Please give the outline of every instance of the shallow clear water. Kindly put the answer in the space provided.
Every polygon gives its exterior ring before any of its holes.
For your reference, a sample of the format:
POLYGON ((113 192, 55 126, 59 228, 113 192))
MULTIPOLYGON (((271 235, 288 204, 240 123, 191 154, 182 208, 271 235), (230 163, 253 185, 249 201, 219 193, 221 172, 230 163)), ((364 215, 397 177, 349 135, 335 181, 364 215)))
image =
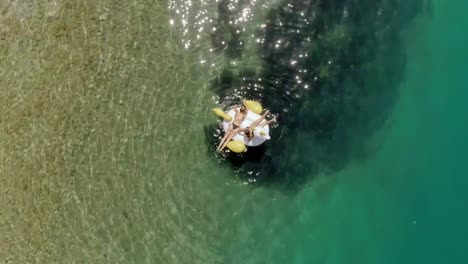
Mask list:
POLYGON ((0 87, 0 156, 0 260, 16 263, 415 263, 467 262, 468 234, 466 208, 467 142, 468 122, 464 102, 466 97, 465 62, 468 54, 464 3, 428 1, 415 11, 399 1, 362 2, 354 1, 328 1, 335 4, 346 3, 355 20, 337 23, 345 13, 326 12, 330 6, 321 6, 314 1, 176 1, 65 1, 39 1, 29 4, 7 1, 0 2, 0 87), (280 123, 266 152, 269 158, 257 163, 233 164, 211 153, 212 128, 216 122, 209 110, 218 103, 229 104, 240 96, 259 98, 280 117, 280 123), (307 34, 315 34, 315 24, 299 36, 284 29, 301 23, 301 8, 307 8, 306 14, 324 14, 324 37, 318 48, 308 46, 307 34), (300 61, 308 49, 319 49, 321 55, 300 61), (363 66, 355 72, 356 79, 348 78, 350 63, 363 66), (250 171, 264 173, 258 178, 243 174, 250 171), (380 34, 366 34, 366 24, 380 34), (335 92, 334 87, 346 88, 347 94, 335 92), (280 25, 275 16, 293 24, 280 25), (349 34, 356 42, 340 41, 349 34), (289 43, 283 50, 274 46, 289 43), (385 16, 381 21, 368 19, 385 16), (365 43, 363 35, 373 40, 365 43))

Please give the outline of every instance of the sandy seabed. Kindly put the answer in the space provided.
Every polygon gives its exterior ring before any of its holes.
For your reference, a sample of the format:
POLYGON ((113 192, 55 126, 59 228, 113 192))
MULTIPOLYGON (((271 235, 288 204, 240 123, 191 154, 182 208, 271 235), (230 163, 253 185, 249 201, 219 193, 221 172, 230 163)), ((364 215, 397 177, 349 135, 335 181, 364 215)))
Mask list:
POLYGON ((216 243, 214 234, 219 227, 204 209, 214 193, 198 194, 197 188, 207 188, 206 178, 214 178, 213 164, 207 158, 204 134, 200 132, 204 124, 213 120, 209 112, 211 95, 200 82, 192 80, 191 69, 194 58, 175 40, 168 27, 167 4, 162 1, 41 1, 24 4, 13 1, 0 1, 0 155, 0 259, 6 263, 173 263, 216 262, 216 254, 202 249, 216 243))

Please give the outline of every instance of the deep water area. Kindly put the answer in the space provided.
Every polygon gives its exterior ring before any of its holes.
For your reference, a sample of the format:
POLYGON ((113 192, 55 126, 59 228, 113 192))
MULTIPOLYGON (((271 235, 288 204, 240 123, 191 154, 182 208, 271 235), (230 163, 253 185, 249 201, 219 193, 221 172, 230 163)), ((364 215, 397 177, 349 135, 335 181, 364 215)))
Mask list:
MULTIPOLYGON (((332 173, 343 168, 353 159, 361 159, 372 154, 373 148, 367 144, 370 137, 383 126, 398 96, 398 87, 404 76, 406 57, 400 36, 401 31, 419 12, 429 10, 430 6, 423 0, 412 1, 386 0, 377 1, 337 0, 326 1, 306 0, 282 1, 268 11, 265 23, 256 27, 252 35, 245 34, 230 19, 239 15, 235 13, 243 8, 230 8, 228 1, 219 1, 217 27, 222 29, 212 34, 212 44, 216 51, 236 61, 225 66, 212 84, 212 88, 219 96, 221 104, 225 106, 239 102, 241 98, 257 100, 278 116, 278 125, 273 129, 272 139, 261 148, 252 148, 244 155, 227 155, 226 162, 232 165, 237 173, 261 184, 280 186, 290 190, 298 189, 308 180, 321 173, 332 173), (249 41, 254 43, 256 55, 260 65, 250 65, 250 53, 246 51, 249 41)), ((218 139, 220 130, 211 127, 206 130, 210 152, 218 139)))

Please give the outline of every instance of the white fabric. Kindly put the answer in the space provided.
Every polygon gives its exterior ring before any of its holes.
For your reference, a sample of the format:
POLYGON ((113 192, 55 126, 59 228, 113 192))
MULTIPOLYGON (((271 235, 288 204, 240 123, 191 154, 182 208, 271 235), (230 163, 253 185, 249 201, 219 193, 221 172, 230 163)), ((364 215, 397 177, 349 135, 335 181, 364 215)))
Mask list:
MULTIPOLYGON (((270 138, 269 133, 269 126, 267 125, 262 128, 257 127, 254 131, 254 136, 251 140, 242 132, 235 136, 233 140, 241 141, 248 146, 256 146, 260 145, 270 138), (262 137, 258 132, 263 131, 268 135, 266 137, 262 137)), ((243 122, 242 122, 240 127, 244 129, 248 127, 261 116, 252 112, 253 111, 248 111, 247 115, 243 122)), ((230 125, 235 119, 235 112, 232 108, 227 114, 232 117, 232 121, 230 122, 223 121, 223 128, 226 133, 230 125)))

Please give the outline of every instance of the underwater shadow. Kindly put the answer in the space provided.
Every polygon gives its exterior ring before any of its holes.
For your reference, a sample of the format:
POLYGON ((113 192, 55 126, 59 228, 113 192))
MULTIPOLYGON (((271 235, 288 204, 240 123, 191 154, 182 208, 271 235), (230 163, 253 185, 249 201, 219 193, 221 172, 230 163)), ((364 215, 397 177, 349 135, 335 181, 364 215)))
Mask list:
MULTIPOLYGON (((262 73, 233 70, 227 66, 212 84, 213 89, 222 99, 222 104, 226 106, 238 102, 240 97, 262 101, 264 107, 279 115, 279 124, 273 131, 271 140, 260 149, 252 148, 244 156, 228 155, 221 158, 223 164, 229 164, 238 176, 262 186, 277 188, 283 191, 295 193, 319 174, 331 174, 344 168, 352 161, 365 158, 373 154, 366 146, 368 140, 388 118, 398 97, 398 88, 403 78, 406 62, 406 54, 400 38, 400 32, 422 8, 426 3, 422 0, 409 3, 396 0, 367 1, 347 0, 316 1, 312 0, 287 0, 269 12, 265 28, 258 31, 258 35, 265 39, 264 44, 258 45, 258 52, 263 61, 262 73)), ((218 141, 215 126, 207 126, 205 130, 209 151, 218 141)))

